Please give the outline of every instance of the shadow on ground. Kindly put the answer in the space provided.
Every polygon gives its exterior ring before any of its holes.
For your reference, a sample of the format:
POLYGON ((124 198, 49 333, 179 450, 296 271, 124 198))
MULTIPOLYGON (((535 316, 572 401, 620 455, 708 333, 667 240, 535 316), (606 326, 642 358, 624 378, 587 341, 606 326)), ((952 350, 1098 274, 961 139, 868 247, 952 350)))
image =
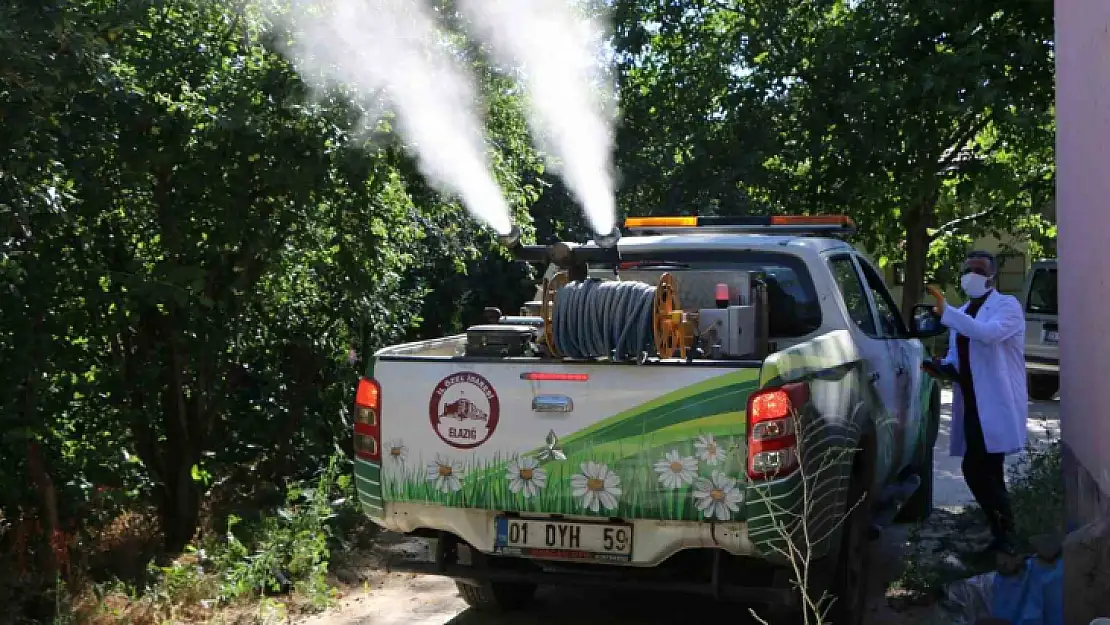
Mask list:
POLYGON ((720 604, 706 597, 633 592, 613 592, 602 589, 591 590, 547 588, 541 591, 534 606, 529 610, 502 616, 491 616, 469 609, 447 623, 451 625, 608 625, 622 623, 671 625, 684 622, 693 617, 743 625, 759 622, 750 618, 747 606, 720 604))

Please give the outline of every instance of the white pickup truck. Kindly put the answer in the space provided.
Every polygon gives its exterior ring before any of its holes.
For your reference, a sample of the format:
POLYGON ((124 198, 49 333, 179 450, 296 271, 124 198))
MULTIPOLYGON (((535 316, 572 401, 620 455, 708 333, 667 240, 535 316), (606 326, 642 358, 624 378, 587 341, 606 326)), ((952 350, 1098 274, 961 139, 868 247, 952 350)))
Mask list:
POLYGON ((803 609, 783 547, 806 534, 813 539, 809 594, 834 594, 833 623, 860 623, 867 580, 866 541, 896 516, 926 516, 932 505, 932 456, 939 420, 939 390, 921 371, 923 338, 943 331, 927 320, 910 332, 874 266, 839 236, 855 229, 848 218, 630 218, 618 243, 518 248, 520 258, 552 262, 537 298, 519 317, 501 318, 461 335, 385 348, 376 354, 357 390, 354 433, 357 485, 362 508, 381 527, 413 536, 425 549, 393 563, 393 567, 454 577, 465 600, 479 608, 514 608, 531 598, 538 584, 572 584, 674 590, 751 603, 796 615, 803 609))

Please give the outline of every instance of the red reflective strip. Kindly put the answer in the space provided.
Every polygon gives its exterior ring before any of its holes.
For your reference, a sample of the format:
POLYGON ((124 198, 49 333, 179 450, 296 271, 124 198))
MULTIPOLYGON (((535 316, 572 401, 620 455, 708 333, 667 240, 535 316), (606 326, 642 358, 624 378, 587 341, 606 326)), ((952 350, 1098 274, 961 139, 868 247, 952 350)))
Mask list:
POLYGON ((576 382, 584 382, 589 380, 589 374, 569 373, 554 373, 532 372, 521 373, 521 379, 529 381, 553 381, 576 382))
POLYGON ((378 428, 375 426, 363 423, 356 423, 354 426, 354 433, 359 434, 370 436, 377 436, 378 432, 378 428))

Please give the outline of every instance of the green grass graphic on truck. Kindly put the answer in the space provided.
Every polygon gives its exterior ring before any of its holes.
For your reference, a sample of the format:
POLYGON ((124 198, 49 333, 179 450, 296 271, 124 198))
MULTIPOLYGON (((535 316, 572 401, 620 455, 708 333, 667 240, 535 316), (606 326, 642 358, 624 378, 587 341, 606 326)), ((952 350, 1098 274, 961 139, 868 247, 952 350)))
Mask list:
POLYGON ((543 447, 477 462, 466 455, 426 457, 411 454, 402 441, 385 441, 382 452, 382 470, 360 459, 359 488, 369 512, 379 517, 377 498, 390 502, 413 502, 468 508, 668 520, 742 520, 746 480, 746 406, 749 395, 758 388, 758 370, 748 369, 716 377, 668 394, 565 436, 555 447, 564 458, 543 447))

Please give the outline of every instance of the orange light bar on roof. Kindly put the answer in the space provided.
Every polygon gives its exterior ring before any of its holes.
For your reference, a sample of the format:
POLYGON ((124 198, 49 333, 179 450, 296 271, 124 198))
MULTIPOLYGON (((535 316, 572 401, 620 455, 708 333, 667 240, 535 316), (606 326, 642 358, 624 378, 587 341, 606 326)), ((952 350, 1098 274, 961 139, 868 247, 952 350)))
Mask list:
POLYGON ((851 227, 855 227, 855 222, 850 217, 843 215, 821 215, 819 216, 772 216, 770 219, 770 225, 798 226, 819 225, 851 227))
POLYGON ((837 230, 855 230, 856 224, 850 217, 841 215, 794 216, 682 216, 660 217, 631 217, 626 219, 625 227, 632 230, 679 229, 704 228, 708 230, 744 232, 758 232, 765 227, 770 231, 803 230, 813 227, 814 231, 837 230))
POLYGON ((694 216, 686 217, 630 217, 625 220, 625 227, 630 229, 634 228, 669 227, 694 227, 698 226, 698 217, 694 216))

